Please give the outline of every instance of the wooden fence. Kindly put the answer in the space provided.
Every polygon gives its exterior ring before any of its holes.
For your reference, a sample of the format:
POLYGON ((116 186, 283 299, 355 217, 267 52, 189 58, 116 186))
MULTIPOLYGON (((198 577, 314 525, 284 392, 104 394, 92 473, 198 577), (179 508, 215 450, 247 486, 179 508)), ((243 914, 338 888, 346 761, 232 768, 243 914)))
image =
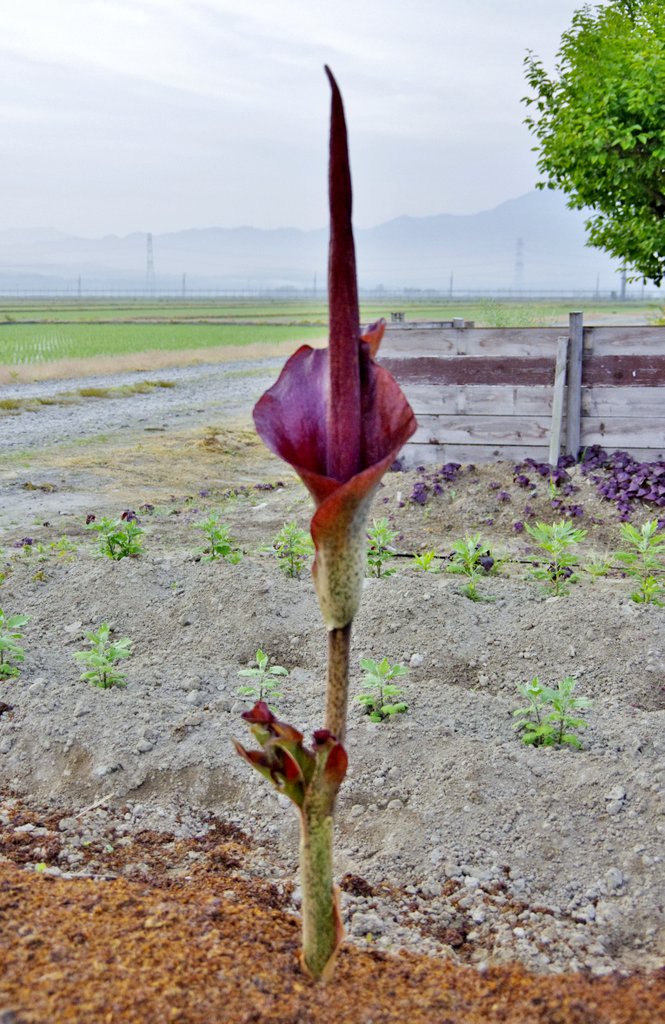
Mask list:
POLYGON ((407 466, 443 461, 478 462, 529 457, 554 462, 561 451, 573 452, 597 444, 608 450, 624 449, 640 459, 661 460, 665 457, 665 327, 615 326, 584 327, 582 313, 571 313, 568 328, 476 328, 468 325, 445 328, 395 324, 388 327, 378 358, 400 382, 417 416, 419 428, 403 454, 407 466))

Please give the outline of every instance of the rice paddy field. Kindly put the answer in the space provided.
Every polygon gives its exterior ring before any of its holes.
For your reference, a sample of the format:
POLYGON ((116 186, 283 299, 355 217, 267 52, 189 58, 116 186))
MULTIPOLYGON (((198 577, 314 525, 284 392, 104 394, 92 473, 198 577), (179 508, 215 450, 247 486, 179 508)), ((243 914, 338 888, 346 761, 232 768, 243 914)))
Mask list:
MULTIPOLYGON (((124 299, 116 301, 66 298, 62 299, 0 300, 0 367, 30 366, 64 360, 127 356, 143 352, 180 353, 189 350, 214 350, 261 345, 268 347, 324 339, 327 331, 327 309, 324 301, 252 300, 192 300, 124 299)), ((579 300, 531 303, 490 300, 423 302, 387 297, 380 302, 362 303, 361 314, 365 323, 399 310, 407 320, 448 320, 459 316, 480 326, 530 326, 565 322, 570 309, 579 307, 579 300)), ((584 303, 585 322, 594 322, 594 316, 619 323, 649 323, 663 314, 656 302, 584 303)))

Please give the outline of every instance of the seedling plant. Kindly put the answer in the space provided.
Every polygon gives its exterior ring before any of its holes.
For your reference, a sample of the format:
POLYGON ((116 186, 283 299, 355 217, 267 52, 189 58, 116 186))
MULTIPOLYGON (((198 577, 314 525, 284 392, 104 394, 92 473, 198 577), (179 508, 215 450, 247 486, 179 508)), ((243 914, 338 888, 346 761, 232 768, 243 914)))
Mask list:
POLYGON ((278 689, 278 679, 288 676, 288 671, 285 667, 278 665, 269 665, 269 656, 259 648, 254 656, 258 667, 239 670, 239 675, 254 680, 253 685, 247 684, 239 687, 237 692, 240 696, 252 698, 254 702, 263 701, 267 703, 271 701, 278 701, 283 695, 278 689))
POLYGON ((468 581, 461 591, 472 601, 488 600, 479 594, 477 587, 478 580, 491 572, 494 567, 495 562, 487 546, 478 533, 454 542, 451 559, 447 567, 448 572, 466 576, 468 581))
POLYGON ((556 597, 567 593, 568 585, 576 582, 578 578, 573 569, 579 563, 573 548, 586 537, 586 530, 573 527, 572 522, 567 519, 549 524, 539 522, 526 526, 527 531, 537 544, 549 557, 549 563, 546 567, 537 566, 532 571, 532 576, 536 579, 544 581, 556 597))
POLYGON ((559 746, 566 745, 581 748, 582 744, 574 732, 589 725, 584 718, 578 717, 577 712, 591 706, 592 701, 584 697, 577 697, 573 695, 576 683, 573 677, 568 676, 560 682, 556 690, 542 685, 536 676, 530 683, 518 686, 519 693, 527 702, 526 706, 516 709, 513 714, 518 720, 515 726, 525 744, 535 746, 559 746))
POLYGON ((584 566, 585 571, 592 577, 592 582, 599 578, 607 576, 611 568, 611 562, 609 558, 605 556, 597 554, 593 554, 584 566))
POLYGON ((651 603, 661 607, 665 602, 665 588, 662 582, 656 577, 655 573, 665 571, 665 532, 658 529, 658 520, 651 520, 644 523, 639 530, 630 523, 622 523, 620 528, 621 536, 626 548, 616 552, 615 557, 623 566, 626 572, 638 582, 638 587, 631 595, 633 602, 645 604, 651 603))
POLYGON ((309 562, 314 550, 314 546, 309 534, 300 528, 294 520, 284 524, 274 539, 272 547, 275 551, 280 568, 291 578, 299 579, 303 570, 309 562))
POLYGON ((100 554, 113 560, 120 560, 126 557, 136 557, 142 553, 142 536, 144 532, 135 519, 131 518, 112 520, 107 517, 102 517, 98 522, 95 518, 85 524, 87 528, 99 534, 100 554))
POLYGON ((19 643, 22 639, 21 627, 29 621, 29 617, 22 615, 6 615, 0 607, 0 678, 18 677, 20 673, 18 663, 24 662, 24 650, 19 643))
POLYGON ((387 568, 385 563, 392 559, 395 554, 395 550, 392 546, 397 537, 397 531, 392 530, 386 518, 372 521, 372 525, 367 534, 369 542, 367 553, 367 560, 369 575, 378 578, 392 575, 397 571, 393 568, 387 568))
POLYGON ((402 691, 391 681, 408 673, 408 669, 400 664, 391 665, 385 657, 380 662, 370 659, 361 659, 360 664, 365 673, 362 683, 365 690, 369 692, 357 695, 355 699, 364 706, 372 722, 379 723, 397 714, 407 712, 408 706, 404 701, 396 701, 395 698, 402 696, 402 691))
POLYGON ((128 637, 112 641, 110 637, 111 629, 109 623, 102 623, 96 631, 86 632, 85 637, 91 649, 75 652, 73 656, 79 663, 86 667, 80 678, 99 688, 107 689, 115 686, 121 688, 126 686, 126 676, 117 670, 117 663, 131 656, 131 641, 128 637))
POLYGON ((418 555, 414 555, 414 568, 418 571, 435 573, 439 571, 436 561, 436 551, 426 551, 418 555))
POLYGON ((203 532, 207 540, 207 544, 200 559, 207 562, 223 559, 232 564, 237 564, 242 559, 242 553, 230 536, 229 527, 220 521, 216 513, 211 512, 205 520, 194 525, 203 532))
POLYGON ((57 557, 69 560, 73 558, 77 551, 77 545, 67 537, 63 536, 56 541, 52 541, 49 546, 52 553, 57 557))

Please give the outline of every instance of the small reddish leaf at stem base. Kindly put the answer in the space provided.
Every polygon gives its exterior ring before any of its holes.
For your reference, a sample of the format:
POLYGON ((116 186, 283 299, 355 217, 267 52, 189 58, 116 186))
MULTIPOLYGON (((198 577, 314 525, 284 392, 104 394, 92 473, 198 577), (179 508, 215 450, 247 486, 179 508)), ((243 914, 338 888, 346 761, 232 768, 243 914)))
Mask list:
POLYGON ((275 721, 275 717, 265 702, 259 701, 253 706, 251 710, 242 713, 241 717, 251 724, 263 724, 268 725, 275 721))
POLYGON ((329 780, 339 787, 346 773, 348 766, 348 756, 344 747, 338 743, 331 750, 326 763, 325 773, 329 780))

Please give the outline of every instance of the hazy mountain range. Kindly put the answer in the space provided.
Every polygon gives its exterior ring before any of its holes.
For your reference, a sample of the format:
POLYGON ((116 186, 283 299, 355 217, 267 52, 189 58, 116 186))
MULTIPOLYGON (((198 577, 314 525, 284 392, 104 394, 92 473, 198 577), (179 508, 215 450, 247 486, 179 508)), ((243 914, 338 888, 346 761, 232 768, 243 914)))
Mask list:
MULTIPOLYGON (((372 228, 356 230, 359 282, 362 289, 435 289, 446 292, 487 289, 608 291, 619 287, 617 264, 600 251, 585 247, 584 214, 567 209, 562 195, 551 191, 534 191, 486 211, 469 215, 444 214, 419 218, 404 216, 372 228)), ((326 283, 327 229, 305 231, 289 228, 270 230, 247 227, 211 228, 152 235, 154 282, 155 290, 242 289, 290 288, 322 292, 326 283)), ((147 234, 143 232, 94 239, 72 236, 50 229, 0 230, 0 290, 142 290, 148 283, 147 234)))

